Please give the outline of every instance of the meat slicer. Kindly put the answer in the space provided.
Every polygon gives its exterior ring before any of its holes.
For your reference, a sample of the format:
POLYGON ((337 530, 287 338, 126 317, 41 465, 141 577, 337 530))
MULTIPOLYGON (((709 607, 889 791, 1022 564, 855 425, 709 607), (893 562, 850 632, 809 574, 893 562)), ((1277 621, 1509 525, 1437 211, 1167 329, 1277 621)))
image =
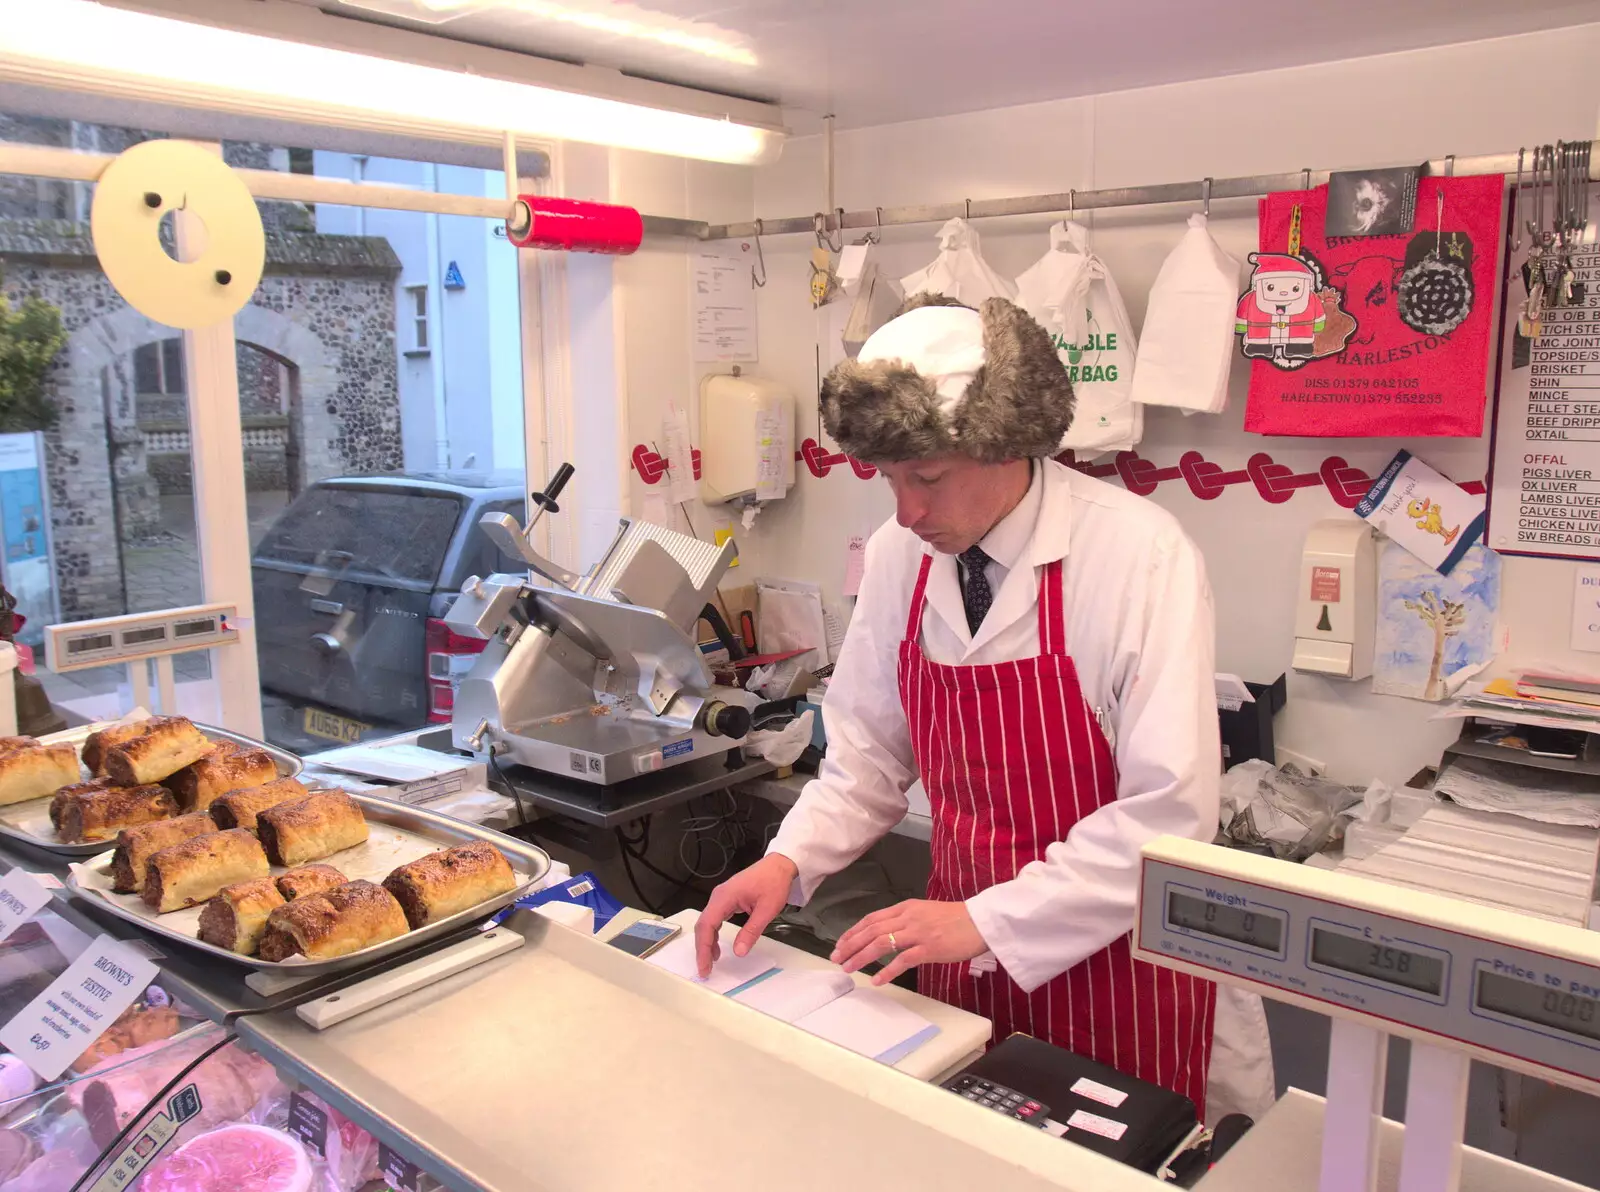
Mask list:
POLYGON ((564 462, 544 490, 531 496, 532 517, 525 529, 513 514, 486 514, 479 522, 490 540, 507 556, 527 562, 529 573, 469 578, 445 619, 454 633, 488 642, 457 690, 451 732, 455 747, 584 782, 609 785, 733 748, 749 733, 755 698, 738 689, 716 686, 697 642, 696 625, 737 549, 731 540, 720 547, 641 521, 624 519, 606 554, 582 577, 541 556, 533 547, 532 533, 541 517, 559 512, 556 499, 574 471, 564 462))

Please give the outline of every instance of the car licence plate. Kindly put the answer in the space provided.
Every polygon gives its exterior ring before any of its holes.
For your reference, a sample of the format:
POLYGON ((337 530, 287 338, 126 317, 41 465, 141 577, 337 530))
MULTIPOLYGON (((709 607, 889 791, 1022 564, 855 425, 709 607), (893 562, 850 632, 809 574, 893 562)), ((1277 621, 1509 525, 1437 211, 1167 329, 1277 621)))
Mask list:
POLYGON ((333 714, 317 708, 305 708, 304 713, 304 729, 308 734, 324 739, 347 744, 358 743, 365 732, 370 731, 373 726, 358 721, 333 714))

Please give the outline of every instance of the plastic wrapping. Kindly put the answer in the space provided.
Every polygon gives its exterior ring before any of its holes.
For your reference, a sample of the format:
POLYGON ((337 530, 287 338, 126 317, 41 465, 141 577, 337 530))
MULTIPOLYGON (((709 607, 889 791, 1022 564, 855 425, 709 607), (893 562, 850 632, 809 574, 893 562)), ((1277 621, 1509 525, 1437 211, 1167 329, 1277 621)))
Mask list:
POLYGON ((518 197, 518 204, 527 209, 527 225, 521 232, 508 223, 508 238, 516 247, 620 255, 633 254, 642 243, 643 227, 641 214, 633 208, 564 198, 525 194, 518 197))
POLYGON ((1265 847, 1281 859, 1299 861, 1326 848, 1340 838, 1343 821, 1340 814, 1361 801, 1363 792, 1328 780, 1279 769, 1259 759, 1252 759, 1229 770, 1222 778, 1223 806, 1233 811, 1224 828, 1235 843, 1251 847, 1265 847))

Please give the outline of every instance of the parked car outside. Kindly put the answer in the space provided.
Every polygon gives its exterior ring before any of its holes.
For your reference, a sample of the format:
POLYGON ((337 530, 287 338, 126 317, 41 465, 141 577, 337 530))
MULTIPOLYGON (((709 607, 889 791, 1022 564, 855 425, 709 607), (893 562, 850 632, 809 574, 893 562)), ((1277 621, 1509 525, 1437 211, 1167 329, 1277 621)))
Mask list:
POLYGON ((496 549, 478 525, 483 514, 508 512, 524 520, 527 498, 520 473, 441 471, 324 479, 314 483, 290 505, 261 539, 251 562, 266 739, 302 754, 449 721, 458 682, 486 643, 453 634, 442 621, 468 576, 526 570, 496 549))

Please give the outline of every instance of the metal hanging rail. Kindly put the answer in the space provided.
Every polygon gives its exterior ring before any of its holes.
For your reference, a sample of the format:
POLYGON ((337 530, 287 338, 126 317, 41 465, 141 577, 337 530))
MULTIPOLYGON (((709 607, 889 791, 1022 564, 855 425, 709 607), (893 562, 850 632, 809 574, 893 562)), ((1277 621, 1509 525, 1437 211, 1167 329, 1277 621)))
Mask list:
MULTIPOLYGON (((1077 191, 1020 197, 885 208, 851 212, 840 209, 827 213, 710 226, 703 238, 710 240, 787 234, 877 229, 884 227, 947 221, 956 217, 968 219, 1081 212, 1090 210, 1263 196, 1288 189, 1305 189, 1326 183, 1331 172, 1306 169, 1285 173, 1235 177, 1126 188, 1077 191)), ((1516 174, 1519 152, 1446 158, 1423 163, 1424 176, 1516 174)), ((1600 141, 1592 142, 1591 179, 1600 181, 1600 141)))
MULTIPOLYGON (((267 170, 235 169, 255 198, 480 217, 500 221, 507 219, 512 207, 506 198, 447 194, 395 185, 354 182, 320 176, 267 170)), ((0 173, 83 182, 95 182, 115 156, 60 148, 8 143, 0 144, 0 173)), ((663 217, 643 216, 644 228, 647 235, 703 238, 708 225, 703 222, 663 217)))

